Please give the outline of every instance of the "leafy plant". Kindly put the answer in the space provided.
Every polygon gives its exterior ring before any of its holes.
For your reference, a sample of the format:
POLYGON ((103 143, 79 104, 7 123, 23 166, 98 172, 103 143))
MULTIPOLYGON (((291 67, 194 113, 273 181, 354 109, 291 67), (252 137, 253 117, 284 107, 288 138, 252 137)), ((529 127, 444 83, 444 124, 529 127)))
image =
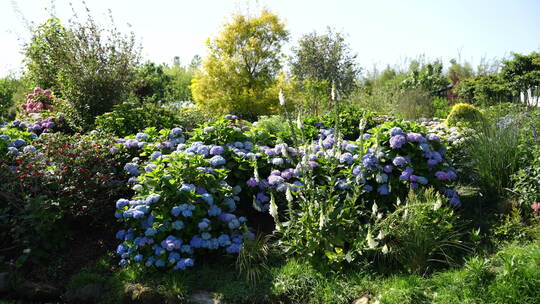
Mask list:
POLYGON ((381 242, 386 246, 387 251, 383 258, 383 262, 395 261, 395 265, 401 265, 408 271, 413 273, 422 274, 433 270, 432 268, 437 265, 450 265, 455 263, 456 255, 467 251, 467 247, 462 241, 461 222, 451 208, 444 206, 442 197, 432 189, 427 189, 418 193, 410 192, 403 205, 398 205, 394 211, 377 224, 377 230, 381 232, 381 242))
POLYGON ((449 127, 453 127, 461 123, 465 125, 470 127, 481 126, 485 121, 483 114, 476 107, 472 105, 463 103, 459 103, 454 105, 447 118, 447 123, 449 127))
POLYGON ((38 86, 52 89, 63 99, 67 102, 61 110, 74 129, 87 130, 92 126, 96 116, 111 110, 114 104, 120 103, 129 91, 129 87, 134 76, 139 53, 135 45, 134 36, 124 36, 119 33, 114 26, 110 27, 106 36, 103 31, 90 16, 83 22, 78 21, 79 17, 75 15, 67 25, 63 25, 59 19, 53 16, 46 22, 36 29, 31 40, 25 47, 28 75, 38 86))
POLYGON ((122 137, 135 134, 147 128, 152 127, 159 129, 172 128, 176 126, 183 126, 184 122, 182 114, 170 109, 165 108, 159 105, 147 102, 143 103, 136 103, 125 103, 117 105, 109 112, 103 114, 97 117, 95 124, 98 131, 117 136, 122 137))

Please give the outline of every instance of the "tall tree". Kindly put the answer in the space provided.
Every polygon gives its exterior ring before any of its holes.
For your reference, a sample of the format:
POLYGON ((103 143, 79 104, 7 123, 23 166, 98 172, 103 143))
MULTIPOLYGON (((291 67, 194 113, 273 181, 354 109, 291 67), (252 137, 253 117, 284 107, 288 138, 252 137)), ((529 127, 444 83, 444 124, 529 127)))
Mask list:
MULTIPOLYGON (((297 47, 293 48, 293 54, 290 60, 291 72, 299 82, 309 79, 330 84, 334 83, 335 88, 342 94, 348 94, 356 88, 360 69, 356 61, 356 55, 352 53, 342 34, 338 32, 334 32, 328 27, 328 32, 320 35, 314 32, 304 35, 299 41, 297 47)), ((328 86, 330 91, 331 85, 328 86)))
POLYGON ((207 41, 209 55, 202 61, 202 70, 195 75, 191 86, 193 97, 197 105, 216 114, 233 113, 246 118, 254 118, 258 115, 271 113, 276 108, 278 101, 277 76, 281 68, 282 44, 288 40, 289 34, 284 25, 276 15, 263 9, 259 16, 234 15, 231 22, 224 25, 223 29, 215 39, 207 41))

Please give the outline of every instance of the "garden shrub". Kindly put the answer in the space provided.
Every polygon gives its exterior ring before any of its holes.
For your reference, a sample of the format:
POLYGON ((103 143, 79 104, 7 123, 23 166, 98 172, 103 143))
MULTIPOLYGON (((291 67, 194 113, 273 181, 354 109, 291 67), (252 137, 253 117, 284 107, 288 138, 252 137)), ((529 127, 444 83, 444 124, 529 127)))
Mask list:
MULTIPOLYGON (((287 152, 282 145, 275 149, 265 148, 269 164, 273 164, 271 173, 265 181, 269 186, 270 198, 270 212, 276 222, 277 231, 282 235, 280 242, 285 251, 318 260, 326 260, 331 263, 352 262, 369 252, 387 250, 374 238, 379 231, 375 231, 374 224, 384 218, 387 213, 394 211, 396 199, 404 199, 411 190, 432 186, 443 193, 449 200, 450 205, 456 207, 460 205, 457 192, 448 188, 457 175, 444 159, 445 149, 439 137, 433 134, 426 134, 423 128, 413 122, 405 123, 396 121, 384 124, 372 130, 372 134, 366 134, 360 142, 350 142, 344 141, 333 134, 331 130, 322 130, 319 142, 300 148, 303 153, 296 165, 286 165, 287 152), (294 168, 290 178, 288 166, 294 168)), ((263 178, 267 173, 258 172, 263 178)))
MULTIPOLYGON (((238 253, 244 237, 253 237, 245 223, 247 219, 235 213, 242 189, 241 185, 228 183, 231 180, 237 182, 232 171, 242 168, 236 164, 229 168, 226 163, 254 158, 254 154, 242 152, 253 149, 253 144, 246 141, 242 142, 237 140, 248 138, 234 123, 237 117, 229 116, 227 118, 194 130, 189 143, 185 145, 181 129, 176 128, 167 133, 168 141, 164 143, 151 143, 147 144, 146 140, 155 142, 159 137, 154 134, 139 133, 135 139, 127 139, 122 146, 128 149, 144 149, 142 155, 147 155, 153 149, 149 162, 139 164, 134 162, 126 164, 126 168, 134 177, 136 195, 130 200, 121 199, 117 203, 117 211, 116 216, 122 220, 128 230, 121 230, 116 236, 124 241, 118 247, 117 253, 122 257, 121 264, 132 262, 142 262, 148 267, 152 266, 182 269, 193 266, 194 258, 217 248, 226 253, 238 253)), ((163 135, 166 130, 162 130, 159 134, 163 135)))
POLYGON ((31 40, 25 47, 25 53, 29 77, 39 86, 53 89, 63 99, 67 101, 60 109, 73 128, 80 130, 89 130, 92 126, 96 116, 111 110, 114 105, 123 101, 126 95, 130 90, 130 85, 135 73, 135 67, 138 61, 139 54, 133 36, 125 36, 116 31, 116 27, 112 26, 107 34, 97 25, 90 15, 87 20, 82 23, 75 18, 69 21, 68 25, 64 25, 54 16, 36 29, 31 40))
POLYGON ((343 105, 338 105, 336 110, 328 113, 322 116, 314 116, 303 119, 303 126, 301 131, 307 138, 317 138, 320 128, 337 128, 342 135, 344 139, 353 141, 358 139, 360 135, 360 123, 365 131, 378 125, 375 119, 377 114, 374 112, 365 110, 357 105, 351 104, 345 104, 343 105))
POLYGON ((475 106, 468 104, 462 103, 458 103, 453 106, 451 111, 447 118, 447 123, 449 127, 453 127, 458 125, 460 123, 470 126, 475 126, 484 122, 484 118, 482 113, 475 106))
POLYGON ((160 129, 172 128, 176 126, 193 125, 189 116, 184 116, 181 112, 166 108, 154 103, 145 102, 143 103, 125 103, 115 106, 111 112, 104 113, 96 118, 96 130, 117 136, 122 137, 135 134, 147 128, 152 127, 160 129))
POLYGON ((19 256, 24 248, 29 250, 26 255, 32 259, 40 257, 61 247, 71 231, 85 227, 108 229, 114 224, 114 217, 110 216, 114 212, 113 201, 130 190, 122 185, 125 178, 122 169, 125 159, 112 148, 114 141, 109 138, 86 136, 43 133, 31 142, 27 142, 22 144, 20 140, 10 141, 9 154, 13 155, 9 163, 2 166, 2 190, 8 203, 3 208, 2 226, 8 227, 9 235, 6 239, 6 244, 10 244, 18 249, 12 256, 19 256))
POLYGON ((518 203, 521 209, 529 212, 540 213, 540 151, 538 148, 533 154, 531 162, 525 167, 521 169, 512 176, 513 186, 512 191, 512 195, 518 203))

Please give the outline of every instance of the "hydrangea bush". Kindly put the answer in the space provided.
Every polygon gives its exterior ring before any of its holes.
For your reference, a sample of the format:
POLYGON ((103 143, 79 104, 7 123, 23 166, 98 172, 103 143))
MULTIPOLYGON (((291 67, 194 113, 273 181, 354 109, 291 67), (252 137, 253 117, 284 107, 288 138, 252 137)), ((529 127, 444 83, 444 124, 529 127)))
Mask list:
POLYGON ((129 152, 134 158, 123 167, 131 176, 129 181, 137 194, 131 198, 118 200, 116 216, 126 227, 117 234, 121 242, 117 252, 121 257, 121 264, 142 263, 149 267, 184 269, 193 265, 195 259, 212 249, 228 253, 237 253, 241 246, 243 237, 251 236, 245 215, 248 208, 270 213, 274 217, 277 231, 300 242, 307 233, 292 232, 293 218, 308 221, 306 214, 326 212, 318 203, 302 210, 302 201, 316 192, 318 197, 342 206, 324 221, 346 223, 357 222, 360 228, 351 230, 347 225, 327 231, 327 238, 339 242, 322 251, 335 253, 335 249, 349 246, 344 244, 356 240, 354 247, 358 254, 363 247, 369 248, 366 237, 370 227, 365 220, 371 212, 373 202, 377 202, 379 212, 391 211, 397 198, 404 198, 409 192, 421 188, 434 187, 447 196, 450 205, 457 208, 460 204, 458 194, 450 188, 457 174, 444 158, 447 149, 437 134, 428 133, 426 128, 411 122, 388 122, 361 136, 358 141, 347 141, 334 129, 320 129, 317 141, 304 143, 297 147, 275 142, 267 132, 240 121, 233 114, 204 125, 187 135, 179 128, 158 131, 153 128, 118 141, 116 150, 129 152), (356 233, 345 238, 338 232, 346 230, 356 233))
POLYGON ((157 132, 151 128, 131 138, 120 141, 120 149, 140 151, 139 157, 135 157, 132 162, 125 164, 125 170, 132 175, 130 179, 137 194, 129 200, 123 198, 117 202, 116 217, 123 221, 126 227, 116 235, 123 242, 118 246, 117 253, 122 257, 120 264, 141 262, 148 267, 165 267, 180 270, 193 266, 196 257, 202 255, 210 250, 220 250, 225 253, 238 253, 245 237, 253 237, 246 225, 247 218, 237 215, 237 205, 240 200, 242 178, 237 179, 240 166, 249 166, 249 162, 257 157, 252 151, 255 145, 249 140, 253 135, 247 127, 235 122, 235 116, 228 116, 223 119, 195 130, 186 143, 180 128, 157 132))

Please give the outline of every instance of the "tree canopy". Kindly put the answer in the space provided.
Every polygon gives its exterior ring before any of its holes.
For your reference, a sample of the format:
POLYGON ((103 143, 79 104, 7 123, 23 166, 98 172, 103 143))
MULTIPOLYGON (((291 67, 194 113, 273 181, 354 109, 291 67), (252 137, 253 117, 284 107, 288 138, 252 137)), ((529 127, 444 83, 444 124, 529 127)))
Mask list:
POLYGON ((277 77, 281 69, 282 43, 288 40, 289 34, 284 25, 276 15, 264 9, 259 16, 234 15, 232 21, 224 25, 222 30, 216 38, 207 41, 209 55, 202 61, 202 69, 195 75, 191 86, 193 97, 197 105, 218 114, 231 113, 247 118, 253 118, 261 114, 267 114, 276 108, 278 101, 277 77))

